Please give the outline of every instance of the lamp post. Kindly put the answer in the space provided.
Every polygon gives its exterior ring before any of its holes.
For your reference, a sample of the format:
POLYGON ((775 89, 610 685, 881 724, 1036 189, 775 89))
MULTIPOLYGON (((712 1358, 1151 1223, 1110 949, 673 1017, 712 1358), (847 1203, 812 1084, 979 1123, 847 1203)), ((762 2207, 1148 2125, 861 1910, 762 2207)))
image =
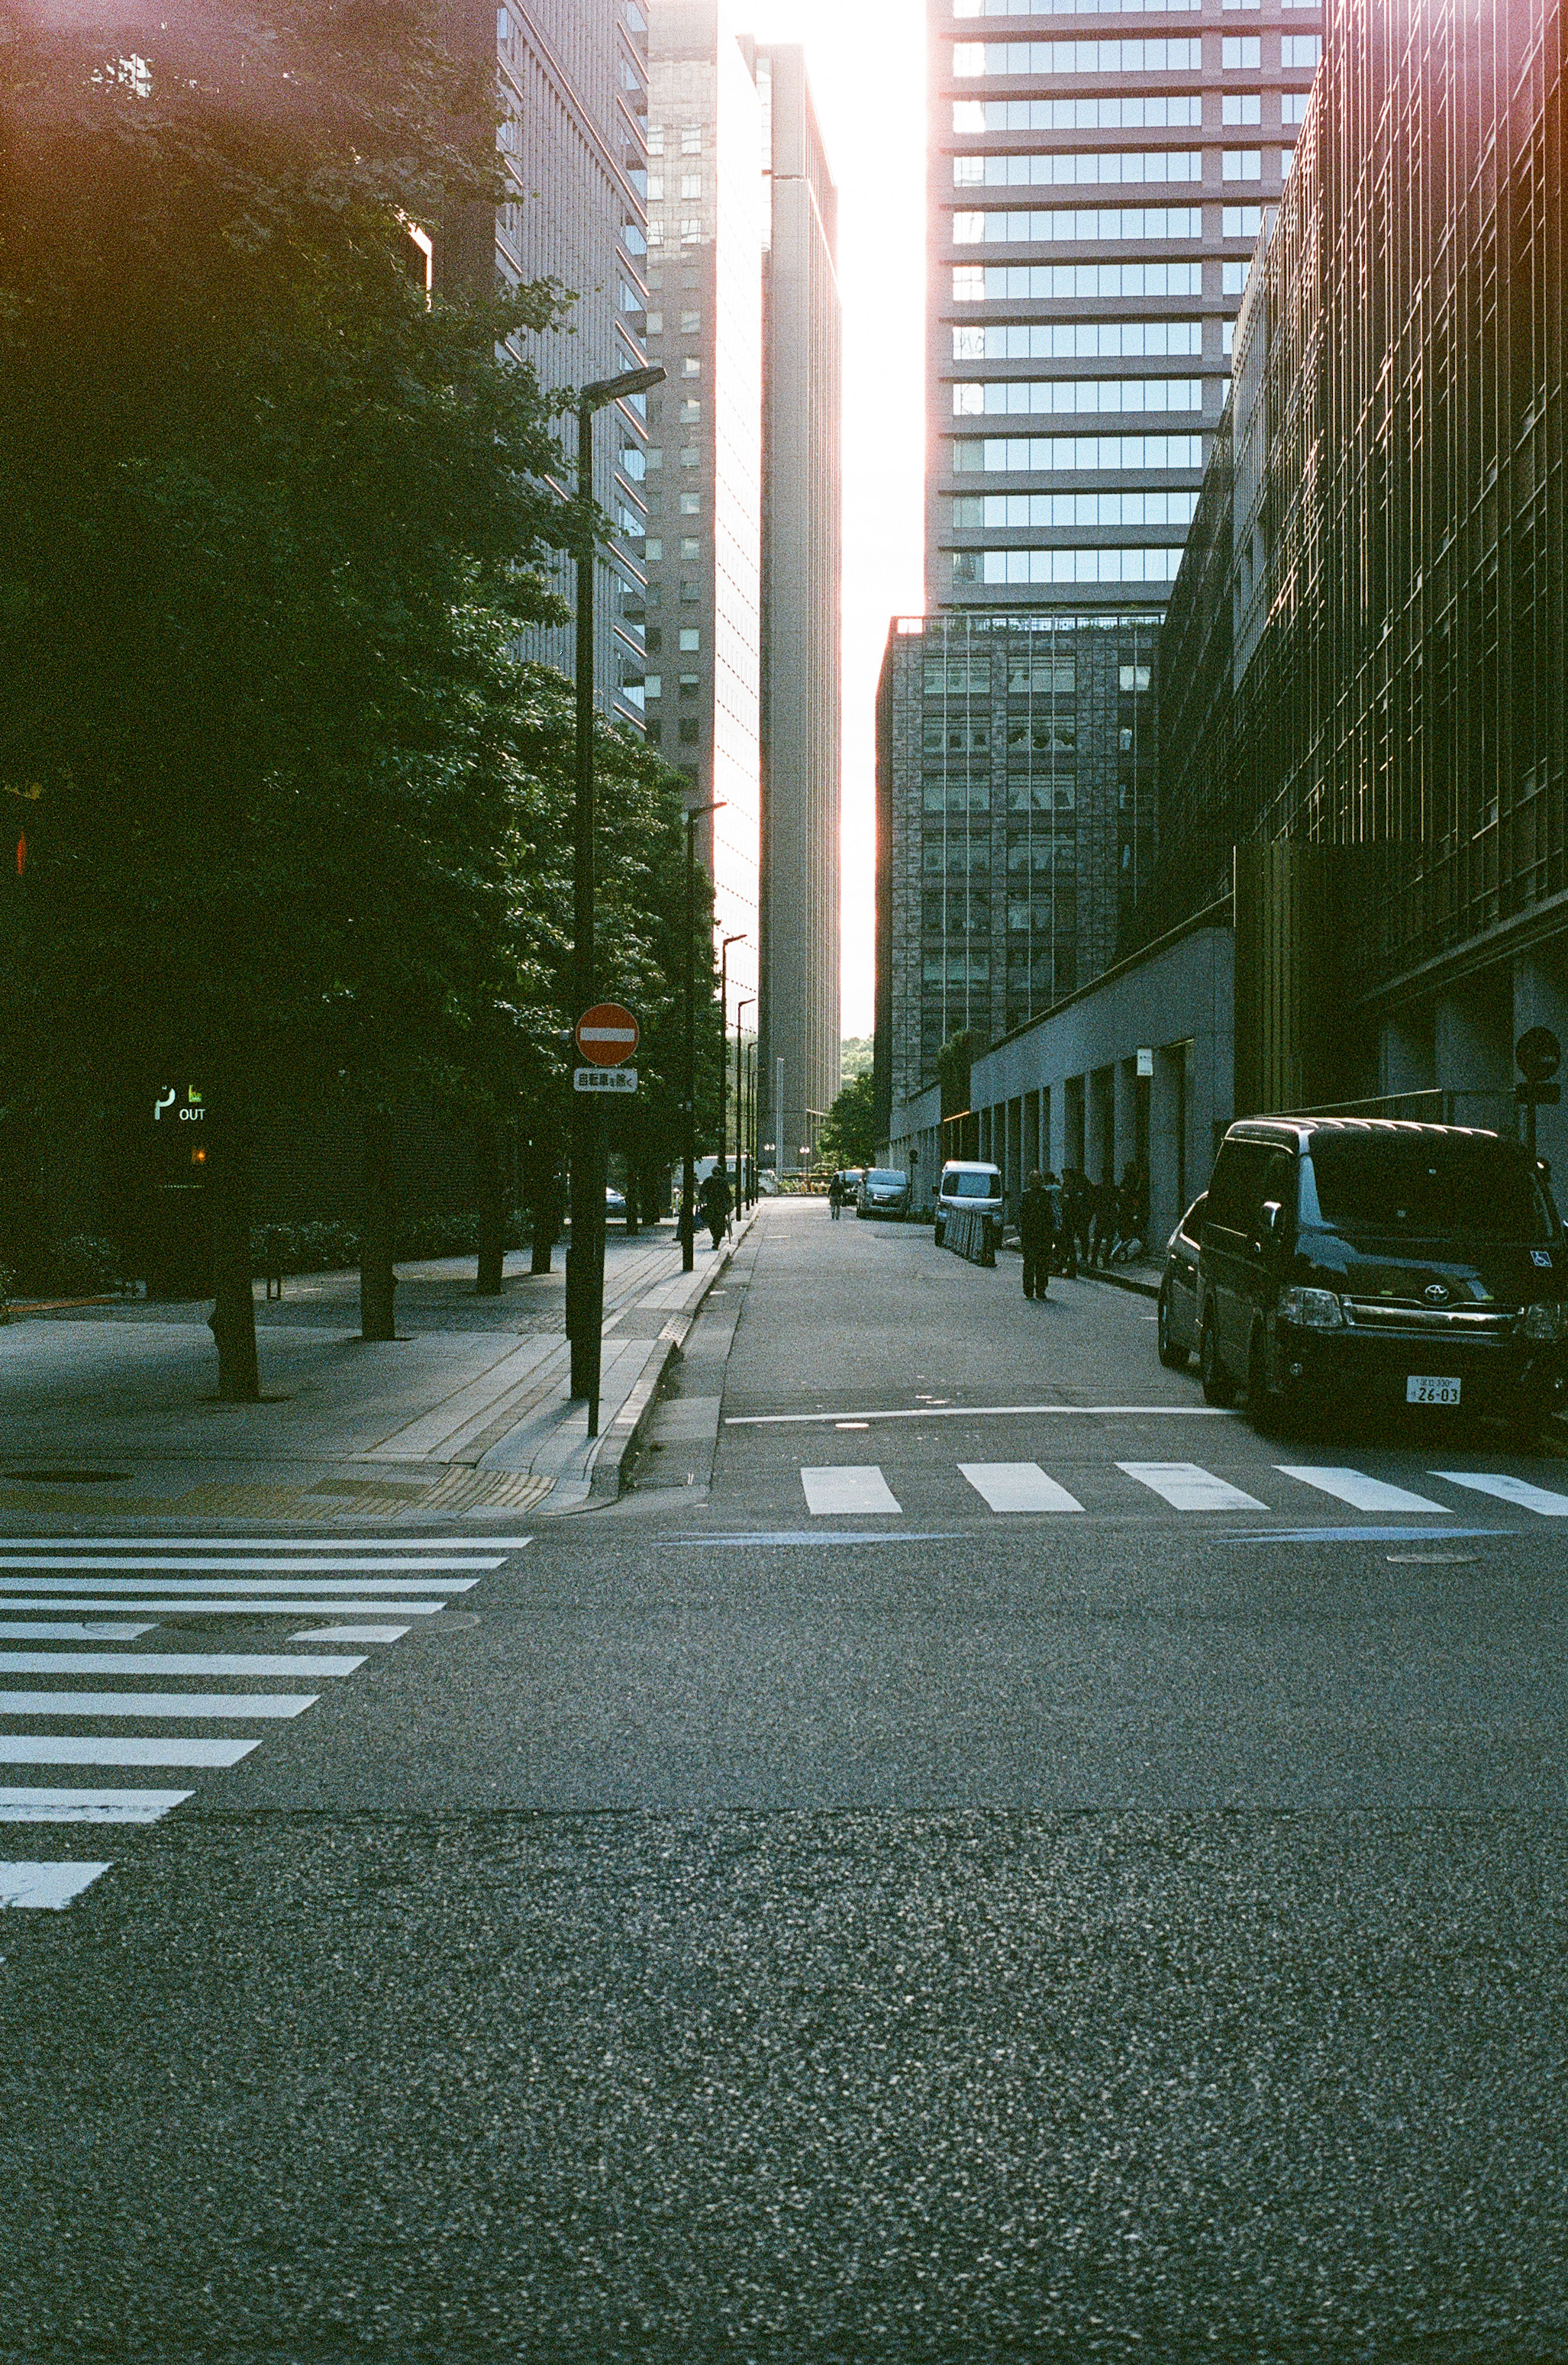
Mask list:
MULTIPOLYGON (((598 410, 664 382, 663 367, 650 367, 583 387, 577 394, 577 497, 584 509, 584 531, 577 560, 573 985, 578 1019, 595 1000, 594 883, 593 605, 596 541, 587 519, 592 503, 592 420, 598 410)), ((598 1436, 602 1324, 605 1205, 602 1111, 589 1095, 574 1094, 571 1126, 570 1171, 571 1232, 566 1266, 566 1324, 571 1345, 570 1395, 588 1399, 588 1436, 598 1436)))
POLYGON ((695 824, 701 815, 722 809, 724 800, 687 808, 687 914, 685 1093, 682 1222, 683 1272, 694 1270, 695 1207, 695 824))
POLYGON ((736 1171, 735 1203, 738 1210, 744 1207, 744 1188, 745 1140, 745 1104, 743 1049, 742 1016, 745 1008, 753 1005, 756 997, 748 997, 737 1003, 736 1024, 736 1171))
POLYGON ((744 931, 722 937, 721 947, 721 1039, 720 1043, 718 1151, 720 1165, 727 1176, 727 1022, 728 1018, 727 958, 730 946, 745 940, 744 931))

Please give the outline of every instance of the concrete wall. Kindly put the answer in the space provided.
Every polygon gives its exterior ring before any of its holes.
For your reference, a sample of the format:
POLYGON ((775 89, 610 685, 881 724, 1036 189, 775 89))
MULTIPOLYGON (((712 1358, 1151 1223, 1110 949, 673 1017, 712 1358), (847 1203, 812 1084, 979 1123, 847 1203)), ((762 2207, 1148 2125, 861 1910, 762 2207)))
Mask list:
POLYGON ((1185 1206, 1206 1185, 1215 1144, 1232 1116, 1234 939, 1227 925, 1202 925, 1168 939, 974 1060, 969 1098, 981 1121, 981 1138, 1007 1147, 1006 1173, 1010 1201, 1038 1158, 1033 1144, 1040 1140, 1051 1169, 1081 1164, 1093 1180, 1114 1179, 1148 1154, 1152 1239, 1162 1241, 1185 1206), (1138 1050, 1153 1053, 1153 1075, 1138 1078, 1138 1050))
POLYGON ((941 1136, 941 1097, 939 1085, 934 1085, 914 1096, 894 1095, 890 1139, 885 1151, 879 1148, 878 1160, 911 1175, 911 1207, 929 1215, 934 1209, 935 1187, 943 1161, 941 1136))

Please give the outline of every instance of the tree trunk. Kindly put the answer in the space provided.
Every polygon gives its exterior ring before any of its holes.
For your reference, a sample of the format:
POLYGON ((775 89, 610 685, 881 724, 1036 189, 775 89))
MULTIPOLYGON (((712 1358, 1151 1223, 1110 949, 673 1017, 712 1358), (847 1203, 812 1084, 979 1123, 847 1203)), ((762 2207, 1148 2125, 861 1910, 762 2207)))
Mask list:
POLYGON ((503 1143, 500 1125, 488 1119, 476 1127, 476 1154, 478 1230, 476 1295, 496 1296, 502 1295, 505 1221, 503 1143))
POLYGON ((366 1340, 392 1340, 395 1337, 394 1296, 396 1285, 394 1262, 396 1215, 390 1118, 384 1112, 369 1112, 364 1120, 364 1209, 361 1244, 362 1338, 366 1340))
POLYGON ((211 1106, 213 1170, 208 1186, 212 1211, 215 1304, 209 1321, 218 1352, 218 1395, 222 1401, 254 1403, 260 1399, 251 1248, 251 1144, 248 1082, 240 1060, 230 1057, 220 1066, 211 1106))
POLYGON ((561 1195, 558 1174, 551 1147, 530 1140, 525 1155, 525 1184, 530 1219, 532 1275, 551 1274, 553 1250, 561 1229, 561 1195))
POLYGON ((641 1126, 635 1112, 630 1112, 625 1130, 625 1230, 628 1238, 637 1236, 640 1221, 640 1184, 641 1126))

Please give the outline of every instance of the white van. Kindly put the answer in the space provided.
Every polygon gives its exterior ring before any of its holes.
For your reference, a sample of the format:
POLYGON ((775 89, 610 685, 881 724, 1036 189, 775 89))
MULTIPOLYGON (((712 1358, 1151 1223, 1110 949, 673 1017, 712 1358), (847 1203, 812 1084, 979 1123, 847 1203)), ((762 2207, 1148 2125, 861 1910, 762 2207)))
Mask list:
POLYGON ((993 1164, 966 1161, 948 1161, 943 1168, 938 1185, 934 1236, 935 1245, 944 1244, 946 1214, 959 1208, 988 1215, 993 1222, 993 1241, 1000 1243, 1003 1218, 1002 1178, 1000 1170, 993 1164))

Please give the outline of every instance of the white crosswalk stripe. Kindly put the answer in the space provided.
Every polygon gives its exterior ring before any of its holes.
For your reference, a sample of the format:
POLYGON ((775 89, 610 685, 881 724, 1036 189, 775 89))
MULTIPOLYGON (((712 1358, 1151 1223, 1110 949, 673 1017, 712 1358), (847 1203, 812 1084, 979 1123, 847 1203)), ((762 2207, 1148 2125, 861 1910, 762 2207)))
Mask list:
POLYGON ((1525 1508, 1543 1517, 1568 1517, 1568 1495, 1553 1492, 1506 1474, 1488 1474, 1438 1470, 1429 1474, 1452 1485, 1525 1508))
MULTIPOLYGON (((384 1607, 399 1617, 435 1615, 448 1606, 443 1600, 398 1598, 384 1605, 375 1600, 335 1598, 321 1600, 287 1595, 277 1598, 191 1596, 137 1599, 137 1609, 159 1615, 228 1615, 255 1618, 273 1616, 293 1618, 353 1615, 384 1607)), ((112 1611, 126 1605, 110 1599, 89 1597, 72 1601, 71 1607, 82 1611, 112 1611)), ((0 1609, 29 1609, 40 1605, 25 1597, 0 1597, 0 1609)))
MULTIPOLYGON (((10 1592, 67 1597, 90 1587, 102 1594, 133 1595, 153 1590, 169 1594, 190 1591, 237 1596, 286 1591, 299 1597, 337 1592, 392 1598, 404 1593, 461 1594, 472 1590, 478 1580, 476 1576, 441 1580, 428 1573, 406 1578, 368 1577, 362 1582, 349 1571, 326 1578, 293 1575, 291 1572, 320 1564, 254 1561, 227 1562, 204 1574, 171 1575, 169 1570, 189 1570, 189 1562, 153 1561, 139 1563, 120 1559, 100 1562, 80 1557, 50 1564, 69 1571, 95 1572, 104 1568, 145 1570, 142 1576, 87 1575, 6 1575, 0 1582, 10 1592), (263 1576, 233 1575, 235 1569, 265 1571, 263 1576)), ((0 1563, 5 1568, 37 1569, 37 1559, 18 1557, 0 1563)), ((433 1564, 437 1569, 454 1564, 433 1564)))
POLYGON ((62 1640, 131 1641, 153 1630, 150 1623, 119 1621, 82 1621, 32 1620, 0 1621, 0 1641, 62 1640))
POLYGON ((0 1908, 62 1909, 111 1867, 109 1863, 0 1863, 0 1908))
POLYGON ((1262 1510, 1268 1508, 1255 1497, 1193 1463, 1123 1462, 1116 1464, 1126 1474, 1159 1496, 1173 1508, 1183 1512, 1238 1509, 1262 1510))
POLYGON ((801 1476, 809 1511, 814 1516, 901 1514, 902 1507, 891 1492, 879 1464, 802 1467, 801 1476))
POLYGON ((287 1653, 133 1653, 0 1651, 0 1675, 48 1675, 293 1677, 303 1680, 350 1676, 364 1664, 363 1655, 317 1655, 287 1653))
POLYGON ((361 1625, 347 1624, 300 1631, 291 1633, 289 1640, 295 1642, 310 1642, 334 1641, 368 1642, 393 1642, 400 1639, 411 1631, 408 1626, 361 1625))
POLYGON ((439 1536, 415 1532, 402 1537, 378 1535, 373 1538, 291 1536, 271 1538, 261 1536, 99 1536, 6 1537, 1 1541, 6 1551, 53 1553, 59 1552, 172 1552, 191 1555, 236 1552, 315 1553, 375 1551, 399 1553, 459 1552, 482 1568, 497 1564, 496 1556, 524 1548, 533 1541, 531 1537, 472 1536, 439 1536))
POLYGON ((316 1703, 319 1694, 296 1695, 92 1692, 56 1687, 28 1691, 0 1691, 0 1717, 139 1718, 167 1720, 274 1721, 296 1718, 316 1703))
POLYGON ((72 1822, 146 1823, 156 1821, 195 1794, 188 1790, 134 1790, 95 1788, 53 1788, 0 1786, 0 1823, 72 1822))
POLYGON ((1048 1512, 1081 1513, 1083 1505, 1041 1469, 1036 1462, 993 1463, 958 1463, 959 1472, 993 1511, 999 1514, 1048 1512))
POLYGON ((1449 1507, 1412 1492, 1366 1475, 1353 1468, 1308 1465, 1276 1465, 1282 1474, 1355 1508, 1370 1511, 1449 1515, 1449 1507))
POLYGON ((0 1736, 0 1765, 151 1765, 223 1767, 234 1765, 259 1746, 259 1741, 210 1738, 167 1739, 150 1736, 80 1737, 59 1734, 0 1736))

